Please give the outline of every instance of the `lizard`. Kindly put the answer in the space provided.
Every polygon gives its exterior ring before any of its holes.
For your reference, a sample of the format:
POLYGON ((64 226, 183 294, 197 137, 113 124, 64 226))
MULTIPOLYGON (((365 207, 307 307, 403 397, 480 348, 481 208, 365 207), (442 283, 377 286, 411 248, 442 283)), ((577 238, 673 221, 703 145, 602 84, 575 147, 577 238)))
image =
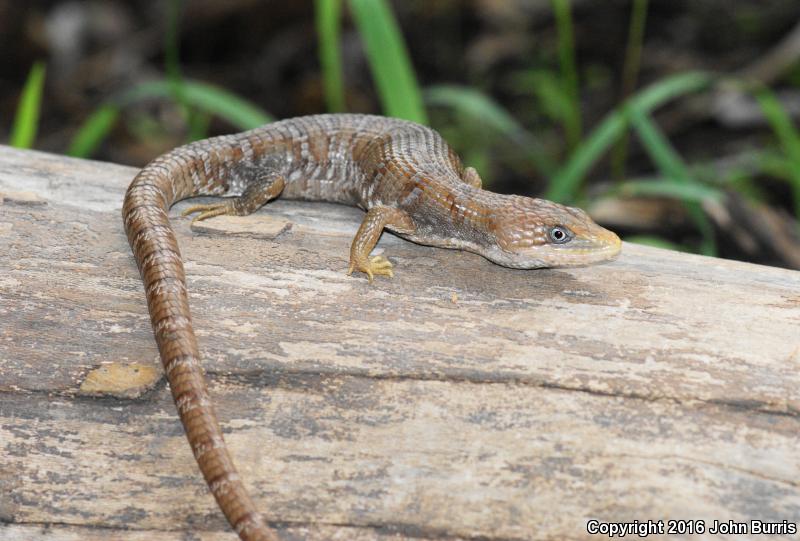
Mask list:
POLYGON ((221 215, 248 215, 276 197, 347 204, 367 211, 350 247, 348 275, 356 271, 365 273, 371 283, 375 276, 393 277, 393 265, 384 255, 369 256, 384 229, 416 243, 472 251, 501 266, 524 269, 586 265, 613 259, 622 249, 618 235, 596 224, 584 211, 541 199, 485 191, 476 169, 464 166, 456 153, 434 129, 405 120, 361 114, 328 114, 290 118, 237 134, 219 136, 187 144, 154 159, 135 176, 125 195, 122 212, 125 231, 143 281, 151 322, 167 381, 193 453, 210 490, 231 526, 243 541, 277 541, 281 539, 256 510, 227 450, 205 381, 197 339, 192 326, 183 263, 167 212, 174 203, 195 196, 227 196, 219 202, 191 206, 183 214, 202 220, 221 215))

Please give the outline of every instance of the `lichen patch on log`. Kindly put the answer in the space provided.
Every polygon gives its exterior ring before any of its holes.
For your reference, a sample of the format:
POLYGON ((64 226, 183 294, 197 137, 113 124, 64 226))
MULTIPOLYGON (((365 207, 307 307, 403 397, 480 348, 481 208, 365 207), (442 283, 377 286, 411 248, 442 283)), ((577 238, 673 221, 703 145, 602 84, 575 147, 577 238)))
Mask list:
POLYGON ((90 371, 80 385, 80 393, 93 396, 109 396, 121 398, 136 398, 154 387, 163 375, 156 366, 138 363, 126 364, 114 362, 99 367, 90 371))

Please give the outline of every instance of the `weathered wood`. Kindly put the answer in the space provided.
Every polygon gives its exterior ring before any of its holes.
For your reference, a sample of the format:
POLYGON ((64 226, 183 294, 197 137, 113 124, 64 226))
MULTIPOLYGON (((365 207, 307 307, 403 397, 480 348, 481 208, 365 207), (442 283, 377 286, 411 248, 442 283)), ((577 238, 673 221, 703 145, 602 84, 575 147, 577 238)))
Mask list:
MULTIPOLYGON (((397 265, 394 280, 345 277, 349 242, 362 216, 358 209, 277 201, 250 218, 214 218, 192 233, 188 219, 173 219, 186 264, 192 306, 211 387, 234 457, 266 516, 291 539, 583 539, 589 518, 611 521, 690 519, 798 521, 800 504, 800 273, 627 245, 615 263, 582 269, 531 271, 502 269, 473 254, 421 247, 385 234, 380 246, 397 265)), ((139 279, 122 230, 118 208, 134 169, 0 147, 0 471, 0 539, 181 539, 188 530, 199 540, 233 539, 199 476, 162 378, 139 279)))

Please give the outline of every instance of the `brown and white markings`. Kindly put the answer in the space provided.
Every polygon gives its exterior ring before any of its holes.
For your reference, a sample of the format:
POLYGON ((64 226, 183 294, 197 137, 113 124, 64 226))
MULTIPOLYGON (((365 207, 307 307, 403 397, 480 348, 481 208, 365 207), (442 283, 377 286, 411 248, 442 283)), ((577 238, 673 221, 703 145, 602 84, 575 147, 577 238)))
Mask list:
POLYGON ((226 214, 248 215, 275 197, 350 204, 365 209, 366 215, 351 246, 349 272, 363 271, 371 282, 375 275, 393 276, 392 264, 383 256, 369 257, 384 228, 417 243, 473 251, 498 264, 516 268, 586 265, 612 259, 620 252, 620 238, 594 223, 583 211, 539 199, 496 194, 482 189, 480 177, 473 168, 464 168, 458 156, 434 130, 411 122, 375 116, 342 114, 301 117, 278 122, 246 132, 199 141, 171 151, 148 164, 129 185, 123 206, 123 219, 128 239, 143 279, 152 326, 176 406, 201 472, 228 521, 244 541, 276 541, 279 536, 263 522, 237 473, 227 449, 205 383, 188 304, 184 270, 176 239, 168 219, 168 210, 176 201, 200 195, 229 196, 224 202, 190 207, 185 214, 199 213, 195 220, 226 214))

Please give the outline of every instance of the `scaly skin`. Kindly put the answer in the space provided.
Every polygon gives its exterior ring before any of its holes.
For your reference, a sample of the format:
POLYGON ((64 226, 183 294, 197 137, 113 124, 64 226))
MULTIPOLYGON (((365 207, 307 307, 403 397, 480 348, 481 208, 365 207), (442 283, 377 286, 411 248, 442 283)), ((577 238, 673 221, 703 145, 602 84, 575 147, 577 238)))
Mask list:
POLYGON ((199 141, 174 150, 154 160, 137 175, 127 191, 123 207, 124 226, 143 280, 153 329, 171 391, 198 465, 226 518, 244 541, 278 541, 278 535, 264 523, 243 485, 228 452, 205 383, 188 304, 183 264, 167 212, 176 201, 200 195, 235 196, 218 204, 193 206, 184 214, 199 213, 195 220, 225 214, 245 216, 275 197, 335 202, 357 206, 368 212, 351 246, 349 274, 358 269, 372 281, 374 275, 392 276, 392 264, 382 256, 368 257, 384 228, 417 243, 473 251, 500 265, 517 268, 532 268, 584 265, 612 259, 620 252, 620 238, 594 223, 583 211, 539 199, 502 195, 483 190, 476 170, 463 167, 457 155, 434 130, 410 122, 376 116, 343 114, 301 117, 278 122, 242 133, 199 141))

